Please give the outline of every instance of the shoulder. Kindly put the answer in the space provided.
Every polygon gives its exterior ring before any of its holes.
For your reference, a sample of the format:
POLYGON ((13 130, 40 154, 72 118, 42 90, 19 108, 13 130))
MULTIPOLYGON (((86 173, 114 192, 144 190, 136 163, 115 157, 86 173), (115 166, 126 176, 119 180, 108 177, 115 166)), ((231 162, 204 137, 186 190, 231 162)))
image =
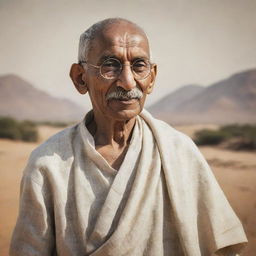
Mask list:
POLYGON ((154 134, 165 139, 168 143, 170 140, 175 144, 187 144, 193 147, 194 147, 194 143, 190 137, 174 128, 169 124, 161 120, 154 118, 150 113, 145 110, 143 110, 143 111, 140 115, 150 128, 154 134))
POLYGON ((143 110, 140 116, 146 123, 148 125, 152 132, 158 146, 161 151, 165 153, 176 157, 177 159, 180 158, 194 160, 192 161, 199 160, 205 162, 204 158, 198 148, 190 137, 183 133, 177 130, 165 122, 161 120, 155 118, 147 111, 143 110))
POLYGON ((73 139, 77 136, 78 130, 78 125, 74 125, 65 129, 50 137, 50 138, 33 150, 30 156, 26 167, 24 171, 24 177, 29 177, 27 176, 33 177, 37 180, 44 174, 50 172, 54 169, 55 171, 59 169, 64 166, 73 159, 73 139))
POLYGON ((145 117, 143 112, 143 119, 145 120, 152 131, 154 137, 160 153, 162 161, 165 166, 170 166, 166 169, 171 170, 176 169, 172 166, 176 166, 179 173, 190 176, 197 175, 202 175, 201 177, 211 176, 210 168, 205 158, 200 151, 193 141, 190 137, 175 129, 168 124, 160 120, 154 118, 147 112, 145 117))
POLYGON ((78 124, 73 126, 69 127, 57 133, 38 146, 36 149, 34 149, 31 155, 31 158, 36 158, 41 157, 47 155, 60 154, 65 154, 70 148, 72 144, 73 139, 77 132, 77 128, 78 124))

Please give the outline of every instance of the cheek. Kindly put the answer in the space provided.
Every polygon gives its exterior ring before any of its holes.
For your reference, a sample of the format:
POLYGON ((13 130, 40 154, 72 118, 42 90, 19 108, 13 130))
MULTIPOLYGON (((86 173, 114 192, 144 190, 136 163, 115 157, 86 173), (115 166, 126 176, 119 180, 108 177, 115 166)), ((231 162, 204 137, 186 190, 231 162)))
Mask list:
POLYGON ((101 82, 97 82, 97 83, 91 84, 89 91, 90 96, 91 100, 92 101, 101 105, 102 105, 106 106, 107 104, 106 100, 106 96, 111 87, 110 85, 105 82, 106 83, 101 82))
POLYGON ((139 85, 139 89, 140 88, 144 95, 144 97, 151 92, 150 80, 145 81, 143 84, 142 81, 139 85))

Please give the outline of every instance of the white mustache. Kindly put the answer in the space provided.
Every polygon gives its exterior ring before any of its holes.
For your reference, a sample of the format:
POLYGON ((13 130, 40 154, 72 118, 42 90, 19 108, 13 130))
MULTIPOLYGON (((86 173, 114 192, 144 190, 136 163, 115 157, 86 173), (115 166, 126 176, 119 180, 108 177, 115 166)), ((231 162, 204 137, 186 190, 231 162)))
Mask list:
POLYGON ((137 88, 137 87, 129 91, 124 90, 122 87, 117 87, 117 89, 116 90, 111 92, 106 95, 106 99, 109 100, 113 99, 122 100, 139 99, 143 97, 143 94, 141 90, 137 88))

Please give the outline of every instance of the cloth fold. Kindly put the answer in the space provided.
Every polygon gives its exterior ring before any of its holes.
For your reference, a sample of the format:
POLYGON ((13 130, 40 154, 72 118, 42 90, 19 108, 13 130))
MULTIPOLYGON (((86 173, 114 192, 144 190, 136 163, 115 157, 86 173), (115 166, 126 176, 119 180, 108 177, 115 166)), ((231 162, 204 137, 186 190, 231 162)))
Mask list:
POLYGON ((185 255, 210 255, 223 247, 235 245, 235 250, 238 254, 247 241, 243 228, 239 220, 230 206, 207 163, 202 155, 191 139, 176 131, 171 128, 165 123, 161 121, 156 121, 148 112, 144 111, 141 115, 152 131, 154 137, 159 148, 163 170, 166 180, 169 198, 173 207, 176 225, 185 255))
POLYGON ((79 255, 102 256, 162 256, 166 255, 184 256, 209 256, 216 252, 225 255, 229 253, 239 253, 247 240, 240 222, 231 208, 204 158, 190 138, 172 128, 165 123, 154 118, 144 110, 136 119, 130 146, 119 170, 115 171, 95 149, 93 139, 86 128, 84 120, 78 125, 67 129, 53 137, 34 151, 25 170, 22 184, 20 212, 13 235, 10 252, 10 256, 51 255, 72 256, 79 255), (25 211, 29 199, 30 213, 25 211))

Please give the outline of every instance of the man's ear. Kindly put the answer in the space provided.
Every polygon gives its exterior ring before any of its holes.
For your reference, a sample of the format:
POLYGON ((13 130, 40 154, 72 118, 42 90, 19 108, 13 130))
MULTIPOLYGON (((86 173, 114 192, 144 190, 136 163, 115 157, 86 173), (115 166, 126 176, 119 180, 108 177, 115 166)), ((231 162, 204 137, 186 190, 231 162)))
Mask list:
POLYGON ((72 80, 77 90, 80 94, 86 94, 88 90, 85 79, 86 73, 86 72, 82 66, 79 64, 76 63, 72 64, 70 71, 70 77, 72 80))
POLYGON ((150 77, 151 80, 149 86, 147 88, 146 93, 149 94, 153 91, 153 89, 157 73, 157 65, 155 64, 153 64, 153 66, 151 70, 150 77))

